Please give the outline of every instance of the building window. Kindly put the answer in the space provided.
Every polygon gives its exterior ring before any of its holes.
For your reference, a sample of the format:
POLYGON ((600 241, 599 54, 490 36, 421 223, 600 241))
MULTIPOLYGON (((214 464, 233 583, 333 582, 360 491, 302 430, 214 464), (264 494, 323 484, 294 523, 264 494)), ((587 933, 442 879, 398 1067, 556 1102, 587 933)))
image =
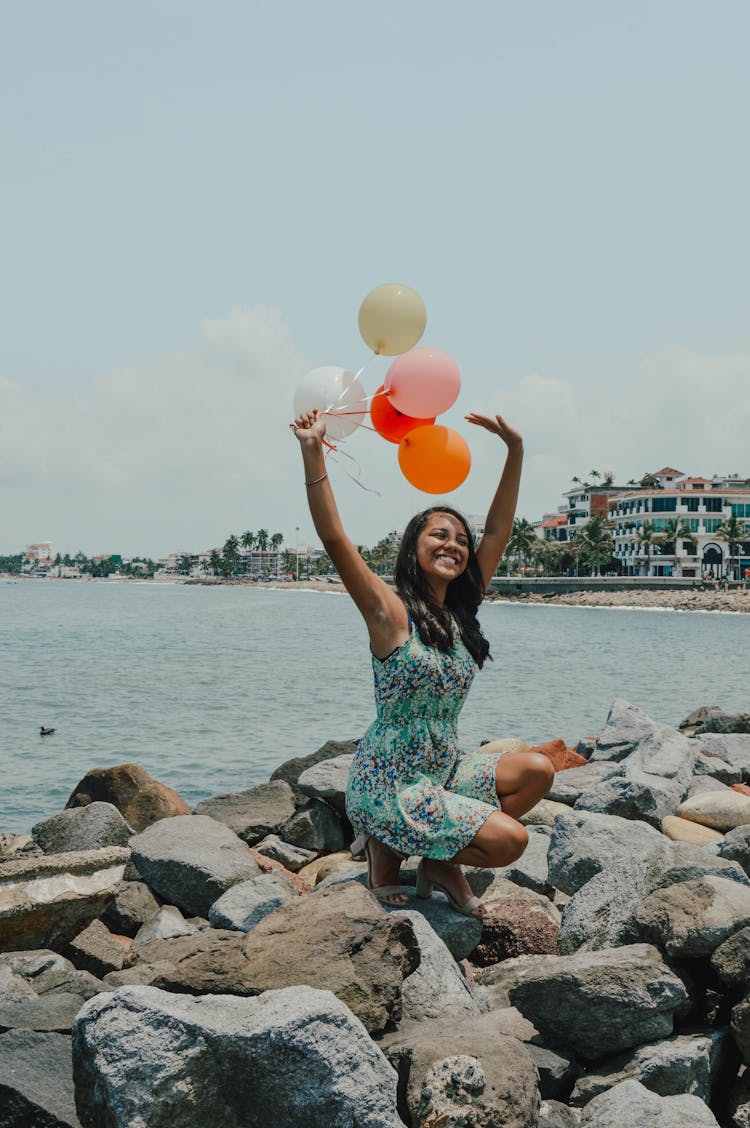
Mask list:
POLYGON ((677 497, 656 497, 652 499, 652 512, 667 512, 676 511, 677 505, 677 497))
POLYGON ((690 555, 695 555, 696 551, 695 546, 692 542, 683 540, 681 543, 682 551, 690 555))
POLYGON ((721 513, 723 506, 723 499, 719 498, 705 498, 705 512, 716 512, 721 513))
POLYGON ((686 498, 682 501, 688 512, 699 512, 700 499, 696 498, 686 498))
POLYGON ((718 529, 722 522, 718 519, 712 518, 710 519, 706 519, 704 523, 705 529, 707 533, 714 533, 718 529))

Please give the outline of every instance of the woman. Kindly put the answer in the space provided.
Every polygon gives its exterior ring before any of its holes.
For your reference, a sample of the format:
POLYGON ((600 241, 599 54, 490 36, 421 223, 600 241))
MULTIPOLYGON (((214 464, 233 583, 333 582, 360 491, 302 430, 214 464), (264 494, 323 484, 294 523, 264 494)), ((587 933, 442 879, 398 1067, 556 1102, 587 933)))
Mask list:
POLYGON ((309 506, 318 535, 366 623, 370 636, 378 717, 359 743, 348 781, 347 808, 352 823, 364 837, 370 890, 385 904, 401 907, 408 900, 398 883, 400 863, 408 854, 422 855, 417 874, 417 895, 429 896, 435 886, 445 893, 454 909, 467 915, 483 916, 484 907, 472 893, 460 866, 502 867, 516 860, 527 846, 528 834, 518 819, 548 791, 554 773, 549 760, 540 753, 505 753, 493 742, 464 757, 458 748, 456 726, 459 712, 476 670, 490 654, 475 614, 506 547, 515 514, 523 455, 522 438, 499 416, 468 415, 465 419, 499 437, 507 448, 506 463, 476 550, 464 517, 446 506, 431 508, 413 518, 404 534, 395 571, 396 591, 373 573, 343 530, 326 470, 323 449, 325 422, 315 411, 300 415, 291 426, 301 445, 309 506))

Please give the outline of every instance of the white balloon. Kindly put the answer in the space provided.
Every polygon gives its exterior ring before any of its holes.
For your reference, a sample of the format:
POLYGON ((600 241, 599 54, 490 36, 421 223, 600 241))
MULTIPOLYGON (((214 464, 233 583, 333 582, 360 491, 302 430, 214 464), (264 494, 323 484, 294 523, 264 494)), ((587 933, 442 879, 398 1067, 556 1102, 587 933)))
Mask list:
POLYGON ((316 409, 324 415, 327 436, 335 440, 343 439, 352 433, 362 422, 367 412, 367 401, 364 389, 355 375, 349 371, 336 366, 322 366, 309 372, 297 387, 294 397, 294 416, 316 409))

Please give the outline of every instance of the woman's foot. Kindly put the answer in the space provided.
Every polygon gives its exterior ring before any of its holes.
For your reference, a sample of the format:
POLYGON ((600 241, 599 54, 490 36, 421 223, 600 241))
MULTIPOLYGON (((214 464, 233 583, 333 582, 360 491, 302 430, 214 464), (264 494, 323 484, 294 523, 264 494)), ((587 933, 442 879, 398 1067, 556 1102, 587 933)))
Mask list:
POLYGON ((470 909, 468 915, 473 915, 479 917, 486 915, 486 907, 476 899, 460 865, 446 861, 427 858, 423 858, 421 865, 424 878, 444 892, 455 908, 461 911, 473 899, 477 901, 476 905, 470 909))
POLYGON ((400 889, 399 876, 403 857, 375 838, 369 837, 365 844, 365 851, 368 863, 368 888, 381 902, 391 907, 405 907, 408 903, 408 896, 400 889))

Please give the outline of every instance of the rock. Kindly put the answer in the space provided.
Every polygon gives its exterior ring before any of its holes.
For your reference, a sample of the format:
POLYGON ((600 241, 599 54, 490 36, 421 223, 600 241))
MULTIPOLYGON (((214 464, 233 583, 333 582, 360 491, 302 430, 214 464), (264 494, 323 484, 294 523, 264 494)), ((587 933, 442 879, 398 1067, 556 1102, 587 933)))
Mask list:
POLYGON ((643 740, 650 736, 660 727, 642 710, 623 699, 616 699, 611 706, 604 729, 597 739, 595 746, 591 754, 590 761, 608 760, 617 762, 624 759, 633 753, 643 740))
POLYGON ((704 733, 721 733, 750 734, 750 713, 731 713, 717 710, 711 712, 705 719, 697 731, 698 736, 704 733))
POLYGON ((195 934, 199 930, 196 926, 185 919, 177 906, 165 905, 158 909, 141 927, 133 940, 132 949, 136 951, 152 941, 168 939, 195 934))
POLYGON ((567 956, 524 956, 477 971, 477 982, 488 986, 497 1005, 513 1004, 537 1028, 545 1045, 553 1049, 572 1053, 589 1061, 673 1034, 673 1014, 685 1006, 688 996, 683 983, 663 962, 658 951, 649 945, 636 944, 567 956))
POLYGON ((518 1040, 496 1032, 492 1013, 424 1024, 412 1023, 384 1041, 386 1054, 399 1072, 399 1091, 406 1098, 400 1110, 405 1121, 425 1128, 444 1124, 465 1128, 473 1127, 535 1128, 539 1105, 536 1068, 526 1047, 518 1040), (459 1060, 455 1064, 456 1080, 452 1081, 452 1068, 441 1064, 456 1057, 473 1059, 476 1065, 459 1060))
POLYGON ((13 860, 0 864, 0 951, 45 948, 61 948, 107 908, 122 878, 130 851, 121 847, 110 847, 102 850, 83 851, 13 860))
POLYGON ((731 1031, 743 1061, 746 1065, 750 1064, 750 994, 731 1010, 731 1031))
POLYGON ((352 857, 349 850, 342 851, 316 858, 309 862, 298 871, 298 876, 314 885, 331 874, 339 871, 343 868, 347 868, 351 865, 352 857))
POLYGON ((557 954, 560 928, 560 912, 546 897, 518 887, 501 878, 496 878, 482 895, 487 912, 483 920, 481 940, 470 956, 473 963, 479 966, 487 966, 505 959, 534 954, 557 954))
POLYGON ((527 752, 531 750, 530 745, 525 741, 516 737, 507 737, 494 740, 486 740, 481 742, 481 746, 488 744, 492 744, 494 753, 495 752, 499 755, 505 755, 509 753, 523 752, 527 752))
POLYGON ((708 956, 733 933, 750 924, 750 889, 734 881, 714 876, 707 876, 660 889, 646 897, 636 909, 634 914, 640 933, 644 938, 661 946, 669 956, 675 958, 708 956))
POLYGON ((672 840, 685 842, 700 846, 715 842, 723 841, 724 836, 719 832, 682 817, 667 815, 662 821, 662 833, 672 840))
POLYGON ((719 706, 702 706, 692 712, 678 724, 679 731, 688 736, 692 736, 696 730, 700 727, 711 713, 717 712, 721 711, 719 706))
POLYGON ((577 1128, 580 1124, 581 1113, 579 1109, 570 1108, 566 1105, 553 1100, 543 1100, 540 1107, 538 1124, 539 1128, 577 1128))
POLYGON ((556 773, 580 767, 588 764, 588 759, 571 748, 567 747, 565 741, 559 738, 527 749, 531 752, 538 752, 546 756, 552 764, 556 773))
POLYGON ((278 874, 263 874, 228 889, 210 908, 208 918, 213 927, 248 932, 261 920, 283 904, 299 895, 292 884, 278 874))
POLYGON ((39 950, 11 952, 0 954, 0 968, 7 967, 14 974, 24 979, 38 997, 51 993, 75 994, 87 999, 105 988, 102 982, 88 972, 77 970, 72 963, 61 955, 50 950, 39 950))
POLYGON ((346 788, 353 755, 345 754, 329 759, 323 760, 303 771, 298 778, 297 786, 307 796, 324 800, 342 814, 346 814, 345 799, 346 788))
POLYGON ((94 920, 81 932, 71 940, 66 950, 66 954, 76 967, 100 978, 112 971, 118 971, 132 962, 129 939, 117 940, 100 920, 94 920))
POLYGON ((65 992, 52 993, 39 998, 27 981, 20 976, 13 973, 9 967, 4 966, 0 968, 0 1032, 10 1029, 69 1032, 76 1014, 85 1001, 81 995, 65 992))
POLYGON ((341 819, 333 808, 327 803, 318 799, 311 799, 283 823, 279 829, 279 836, 287 843, 311 851, 328 854, 343 850, 345 840, 341 819))
POLYGON ((131 839, 131 848, 138 868, 151 888, 168 902, 174 904, 190 915, 206 916, 212 903, 231 886, 255 876, 260 872, 247 847, 229 828, 207 816, 194 815, 162 819, 131 839))
POLYGON ((742 1077, 737 1078, 731 1087, 727 1104, 728 1123, 733 1128, 750 1128, 750 1073, 746 1070, 742 1077))
POLYGON ((424 1020, 452 1014, 464 1015, 481 1013, 466 981, 446 946, 439 938, 420 913, 413 911, 399 910, 391 915, 396 918, 405 918, 410 921, 419 947, 420 959, 418 967, 402 981, 402 1016, 404 1020, 424 1020))
POLYGON ((567 1096, 580 1070, 574 1062, 541 1046, 530 1044, 527 1048, 538 1070, 540 1093, 543 1099, 567 1096))
POLYGON ((67 808, 81 807, 99 801, 112 804, 118 809, 125 820, 136 832, 140 832, 153 823, 163 818, 191 814, 191 809, 179 795, 166 785, 155 780, 138 764, 123 764, 105 769, 96 769, 87 773, 75 788, 66 804, 67 808))
POLYGON ((707 733, 696 736, 695 742, 703 754, 713 757, 719 757, 741 773, 742 779, 746 782, 750 782, 750 734, 732 734, 707 733))
POLYGON ((540 825, 552 827, 556 815, 562 812, 567 812, 569 805, 556 802, 546 799, 542 799, 532 808, 525 814, 520 817, 519 821, 524 825, 540 825))
POLYGON ((247 963, 242 948, 244 934, 234 931, 209 928, 184 936, 163 940, 154 940, 138 949, 136 963, 130 968, 107 974, 104 981, 109 990, 128 985, 151 985, 165 990, 197 995, 210 994, 233 994, 245 996, 257 993, 254 983, 247 975, 247 963))
POLYGON ((697 1097, 689 1095, 663 1097, 651 1092, 637 1081, 628 1079, 596 1097, 586 1105, 581 1118, 581 1128, 643 1128, 647 1125, 663 1128, 720 1128, 710 1109, 697 1097))
POLYGON ((242 949, 246 959, 246 976, 258 992, 299 984, 310 984, 333 991, 360 1019, 371 1033, 381 1032, 388 1023, 400 1020, 402 981, 418 967, 419 948, 411 923, 406 917, 387 915, 371 894, 356 883, 347 883, 287 903, 259 922, 244 938, 242 949))
POLYGON ((707 1030, 700 1033, 674 1036, 604 1060, 577 1080, 570 1098, 570 1104, 582 1106, 601 1093, 626 1080, 633 1079, 661 1096, 692 1094, 708 1104, 711 1100, 712 1090, 726 1053, 722 1053, 722 1047, 728 1041, 726 1032, 707 1030))
POLYGON ((742 825, 750 825, 750 798, 728 788, 718 791, 701 792, 685 800, 676 811, 682 817, 720 831, 728 831, 742 825))
POLYGON ((12 1030, 0 1035, 0 1123, 5 1128, 81 1128, 75 1106, 72 1072, 71 1038, 62 1034, 34 1032, 27 1030, 12 1030))
POLYGON ((750 927, 745 927, 735 932, 715 949, 711 956, 711 965, 725 989, 744 993, 750 991, 750 927))
POLYGON ((295 795, 295 802, 301 805, 307 801, 308 797, 296 784, 303 771, 323 761, 345 755, 353 757, 356 751, 358 740, 352 739, 340 741, 328 741, 316 751, 306 756, 293 758, 284 762, 273 771, 270 777, 271 781, 279 779, 286 781, 292 788, 295 795))
POLYGON ((292 872, 297 872, 317 856, 315 852, 285 843, 278 835, 268 835, 258 843, 255 848, 257 852, 279 863, 292 872))
POLYGON ((750 826, 744 825, 731 830, 724 837, 719 849, 720 856, 725 859, 734 861, 741 866, 744 872, 750 876, 750 826))
POLYGON ((126 846, 133 832, 116 807, 109 803, 95 802, 85 807, 67 809, 35 825, 31 830, 34 840, 46 854, 51 854, 104 848, 108 846, 126 846))
POLYGON ((301 872, 294 872, 286 867, 282 863, 251 848, 250 853, 262 873, 277 873, 292 884, 299 894, 307 892, 313 887, 313 882, 306 877, 301 876, 301 872))
POLYGON ((142 925, 158 911, 159 904, 146 884, 140 881, 124 881, 118 886, 113 900, 101 918, 102 922, 112 931, 119 934, 134 937, 142 925))
POLYGON ((572 806, 581 795, 586 791, 607 779, 622 774, 623 769, 621 765, 605 761, 590 763, 585 760, 583 766, 571 767, 566 770, 557 771, 547 797, 551 800, 572 806))
MULTIPOLYGON (((529 830, 528 844, 522 855, 513 863, 507 866, 484 872, 485 876, 491 872, 497 877, 509 880, 518 885, 548 897, 552 895, 554 890, 550 882, 548 862, 549 834, 548 828, 543 826, 532 826, 529 830)), ((467 869, 467 879, 473 889, 476 883, 476 892, 481 894, 480 885, 476 880, 482 871, 467 869)))
POLYGON ((250 846, 254 846, 269 834, 277 832, 280 826, 294 813, 295 807, 292 788, 282 780, 276 780, 242 791, 220 795, 204 800, 198 804, 195 810, 196 815, 208 816, 228 827, 250 846))
POLYGON ((0 862, 12 859, 16 859, 19 854, 26 855, 30 853, 35 855, 43 853, 29 835, 16 834, 8 832, 0 832, 0 862))
POLYGON ((89 1002, 75 1024, 73 1043, 74 1075, 79 1112, 85 1128, 106 1124, 111 1128, 131 1128, 147 1124, 152 1128, 203 1128, 207 1125, 297 1127, 315 1120, 329 1128, 403 1128, 396 1113, 396 1075, 353 1014, 328 991, 302 987, 269 992, 259 999, 207 996, 196 1000, 146 987, 130 987, 89 1002))
POLYGON ((742 783, 731 784, 733 790, 745 795, 750 795, 750 785, 742 783))
POLYGON ((642 857, 648 850, 662 841, 660 833, 644 822, 627 820, 619 817, 567 809, 556 817, 551 835, 548 852, 549 880, 555 888, 572 895, 598 873, 610 867, 616 859, 642 857))
POLYGON ((725 785, 734 785, 742 780, 742 772, 741 768, 728 762, 725 758, 714 755, 709 755, 698 751, 695 761, 694 774, 712 779, 725 785))

